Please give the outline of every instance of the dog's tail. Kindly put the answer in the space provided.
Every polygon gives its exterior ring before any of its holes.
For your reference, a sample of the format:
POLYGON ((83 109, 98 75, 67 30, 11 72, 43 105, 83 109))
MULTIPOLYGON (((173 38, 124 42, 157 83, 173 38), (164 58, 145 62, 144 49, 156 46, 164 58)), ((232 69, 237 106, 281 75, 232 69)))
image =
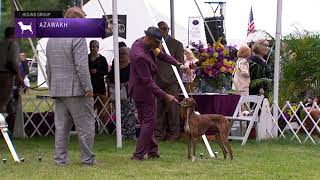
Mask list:
POLYGON ((235 118, 231 117, 226 116, 226 118, 229 122, 229 133, 227 134, 230 134, 231 129, 235 120, 233 119, 235 118))
POLYGON ((229 122, 231 127, 233 125, 234 121, 235 121, 233 117, 227 116, 226 117, 226 118, 229 122))

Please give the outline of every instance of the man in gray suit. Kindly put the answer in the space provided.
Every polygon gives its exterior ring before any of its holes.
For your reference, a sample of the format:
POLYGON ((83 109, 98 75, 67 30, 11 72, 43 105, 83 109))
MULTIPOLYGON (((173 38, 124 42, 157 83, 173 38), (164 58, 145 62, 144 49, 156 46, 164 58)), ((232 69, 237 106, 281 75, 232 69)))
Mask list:
MULTIPOLYGON (((89 165, 95 164, 95 155, 93 152, 93 147, 95 128, 94 124, 95 122, 93 111, 93 94, 88 65, 88 56, 86 40, 83 38, 49 38, 47 45, 47 64, 46 68, 48 77, 48 83, 50 94, 55 100, 55 146, 56 150, 55 161, 58 165, 66 165, 69 161, 67 148, 71 129, 74 123, 76 128, 80 145, 81 160, 82 164, 89 165)), ((67 10, 65 16, 67 18, 84 18, 85 15, 81 9, 76 7, 72 7, 67 10)))
MULTIPOLYGON (((168 103, 164 100, 159 99, 157 106, 157 120, 155 133, 156 137, 160 140, 175 141, 179 136, 180 129, 179 114, 178 105, 173 103, 168 103)), ((179 86, 177 80, 170 64, 165 63, 161 61, 157 61, 157 66, 158 68, 156 80, 158 86, 167 93, 172 95, 178 98, 178 92, 179 86)), ((183 64, 184 62, 184 51, 182 43, 177 40, 173 38, 169 35, 169 29, 168 24, 162 21, 158 23, 158 26, 161 30, 163 34, 163 37, 165 41, 171 55, 173 57, 178 61, 183 64)))

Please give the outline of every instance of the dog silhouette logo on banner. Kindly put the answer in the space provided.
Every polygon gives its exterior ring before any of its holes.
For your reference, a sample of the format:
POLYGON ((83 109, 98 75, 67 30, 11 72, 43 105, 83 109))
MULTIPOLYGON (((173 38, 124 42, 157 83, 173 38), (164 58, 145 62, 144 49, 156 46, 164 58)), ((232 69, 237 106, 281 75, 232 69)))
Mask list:
POLYGON ((15 18, 15 29, 16 37, 19 38, 35 38, 37 33, 37 32, 36 28, 37 24, 36 18, 15 18))
POLYGON ((29 25, 27 24, 25 24, 21 21, 19 21, 18 24, 19 25, 21 30, 21 34, 24 34, 24 31, 28 31, 32 33, 30 34, 33 34, 32 27, 32 23, 31 21, 29 25))

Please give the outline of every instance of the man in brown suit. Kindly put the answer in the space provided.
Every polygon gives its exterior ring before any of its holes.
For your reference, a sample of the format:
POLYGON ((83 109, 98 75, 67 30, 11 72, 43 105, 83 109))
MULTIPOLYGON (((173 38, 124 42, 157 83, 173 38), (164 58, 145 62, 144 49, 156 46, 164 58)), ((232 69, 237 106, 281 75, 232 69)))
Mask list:
MULTIPOLYGON (((161 140, 174 141, 179 137, 180 128, 178 108, 178 104, 169 103, 159 98, 157 105, 157 118, 155 134, 157 139, 161 140)), ((165 63, 161 61, 157 61, 158 73, 157 71, 156 81, 157 85, 168 94, 171 94, 178 98, 178 93, 179 85, 176 78, 174 73, 170 64, 165 63)), ((165 41, 171 55, 173 57, 181 63, 184 64, 184 51, 182 43, 173 38, 169 34, 169 29, 168 24, 162 21, 158 23, 159 30, 161 29, 165 41)))

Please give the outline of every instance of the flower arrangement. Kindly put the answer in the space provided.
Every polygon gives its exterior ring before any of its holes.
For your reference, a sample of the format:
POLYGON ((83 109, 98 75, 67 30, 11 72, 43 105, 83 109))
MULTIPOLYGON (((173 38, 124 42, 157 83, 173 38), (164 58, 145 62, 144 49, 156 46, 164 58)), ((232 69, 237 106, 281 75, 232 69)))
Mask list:
POLYGON ((197 64, 196 74, 197 78, 200 82, 200 92, 219 92, 231 89, 232 79, 232 75, 235 69, 236 54, 237 50, 231 46, 225 46, 219 41, 212 45, 208 45, 208 48, 204 48, 203 44, 197 44, 193 43, 192 45, 195 49, 195 55, 198 57, 199 61, 197 64))

